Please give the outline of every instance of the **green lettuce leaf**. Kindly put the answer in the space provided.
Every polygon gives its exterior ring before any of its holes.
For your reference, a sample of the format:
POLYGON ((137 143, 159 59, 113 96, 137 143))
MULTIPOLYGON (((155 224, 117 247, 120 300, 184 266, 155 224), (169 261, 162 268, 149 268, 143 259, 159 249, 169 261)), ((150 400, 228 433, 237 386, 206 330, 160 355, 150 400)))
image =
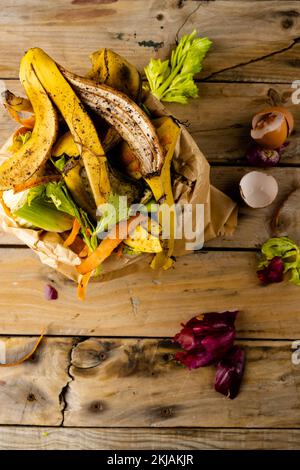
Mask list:
POLYGON ((189 98, 194 98, 198 96, 198 89, 193 79, 194 75, 201 71, 204 58, 212 43, 208 38, 201 38, 197 37, 197 32, 193 31, 190 35, 186 35, 181 38, 177 47, 172 52, 170 60, 151 59, 149 63, 145 68, 145 73, 148 80, 151 92, 155 96, 160 100, 171 102, 178 102, 183 104, 187 103, 189 98))
POLYGON ((66 185, 62 182, 51 182, 46 185, 46 195, 47 199, 51 200, 52 202, 58 210, 66 213, 72 216, 78 220, 81 226, 81 231, 85 242, 93 252, 98 244, 97 234, 94 227, 85 211, 80 208, 75 204, 68 191, 66 185))
POLYGON ((300 249, 297 244, 287 237, 276 237, 268 240, 262 245, 261 250, 263 258, 259 265, 259 268, 263 268, 267 266, 271 260, 275 257, 279 257, 283 260, 284 264, 284 273, 290 272, 290 280, 293 284, 300 285, 300 249))

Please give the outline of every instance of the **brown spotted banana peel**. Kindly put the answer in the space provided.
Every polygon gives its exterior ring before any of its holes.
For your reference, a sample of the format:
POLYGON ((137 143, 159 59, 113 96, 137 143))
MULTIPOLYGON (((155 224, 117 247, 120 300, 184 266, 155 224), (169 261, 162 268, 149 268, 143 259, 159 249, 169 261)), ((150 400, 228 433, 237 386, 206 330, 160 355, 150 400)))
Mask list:
POLYGON ((159 174, 163 163, 163 152, 157 136, 155 129, 150 120, 137 104, 124 94, 105 85, 97 84, 90 80, 76 75, 66 70, 62 67, 58 66, 60 71, 67 81, 71 84, 81 101, 100 115, 111 125, 115 128, 124 140, 127 141, 139 160, 140 164, 141 173, 143 177, 148 178, 159 174))
POLYGON ((39 80, 30 62, 25 55, 21 60, 20 71, 20 80, 23 85, 27 96, 32 106, 35 116, 35 124, 32 133, 31 138, 17 151, 0 166, 0 191, 12 188, 16 185, 21 184, 28 180, 37 172, 51 155, 51 150, 57 136, 58 126, 57 114, 52 103, 39 80))
POLYGON ((30 53, 28 59, 44 88, 63 116, 70 130, 78 149, 85 168, 90 187, 97 207, 101 204, 107 202, 111 191, 107 166, 107 160, 94 125, 85 108, 67 81, 61 73, 55 62, 42 50, 38 48, 33 48, 28 51, 25 57, 30 53))

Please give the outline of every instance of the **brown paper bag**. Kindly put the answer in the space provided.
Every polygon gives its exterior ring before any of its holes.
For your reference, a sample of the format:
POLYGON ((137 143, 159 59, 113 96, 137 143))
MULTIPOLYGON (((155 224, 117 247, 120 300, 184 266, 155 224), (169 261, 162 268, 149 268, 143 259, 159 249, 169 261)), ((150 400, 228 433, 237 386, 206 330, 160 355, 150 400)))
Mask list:
MULTIPOLYGON (((176 203, 191 203, 194 210, 197 204, 204 204, 204 216, 205 228, 204 237, 206 241, 221 235, 233 233, 237 224, 237 206, 229 197, 210 185, 210 180, 209 176, 210 170, 209 164, 193 139, 184 126, 180 124, 181 132, 176 147, 173 159, 174 174, 173 187, 174 198, 176 203)), ((80 258, 68 248, 63 247, 63 241, 58 234, 20 227, 14 220, 7 216, 1 206, 0 213, 0 224, 3 230, 15 236, 31 248, 39 257, 42 262, 77 282, 79 275, 75 267, 80 263, 80 258)), ((120 257, 112 255, 103 263, 102 275, 94 280, 101 281, 123 276, 129 273, 134 265, 134 272, 148 268, 153 255, 141 255, 124 255, 120 257)), ((154 97, 150 93, 145 96, 144 103, 156 117, 170 114, 164 106, 154 97)), ((180 256, 190 252, 185 249, 186 239, 175 240, 174 256, 180 256)), ((9 156, 7 149, 11 143, 11 139, 4 145, 0 153, 0 163, 9 156)), ((191 217, 195 220, 192 209, 191 217)))

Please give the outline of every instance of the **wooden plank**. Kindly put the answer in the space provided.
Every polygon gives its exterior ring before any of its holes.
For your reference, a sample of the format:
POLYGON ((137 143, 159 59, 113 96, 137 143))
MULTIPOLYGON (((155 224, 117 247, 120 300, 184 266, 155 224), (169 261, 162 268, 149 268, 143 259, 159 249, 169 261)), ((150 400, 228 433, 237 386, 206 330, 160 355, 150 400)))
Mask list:
MULTIPOLYGON (((211 182, 218 188, 230 196, 238 203, 239 207, 238 225, 234 235, 219 237, 206 243, 206 247, 217 248, 259 248, 264 241, 275 235, 274 229, 272 228, 271 223, 280 206, 285 199, 292 191, 300 186, 300 168, 274 168, 266 170, 257 169, 263 171, 267 174, 274 176, 278 183, 279 189, 277 197, 271 205, 262 209, 254 209, 250 208, 243 202, 239 192, 239 182, 244 175, 254 169, 250 167, 243 167, 234 168, 220 166, 211 168, 211 182)), ((285 229, 282 225, 281 230, 285 229)))
MULTIPOLYGON (((262 428, 299 428, 300 416, 299 400, 300 368, 291 362, 291 343, 287 341, 245 341, 241 343, 246 352, 247 366, 240 394, 235 400, 227 400, 213 390, 215 368, 210 367, 189 371, 174 361, 172 356, 178 348, 169 340, 153 339, 107 338, 91 338, 81 341, 70 338, 46 338, 32 360, 14 368, 0 368, 0 397, 2 405, 0 411, 0 424, 11 424, 77 427, 155 427, 262 428)), ((1 337, 7 344, 8 349, 22 348, 31 339, 22 337, 9 339, 1 337)))
MULTIPOLYGON (((72 338, 45 338, 32 358, 19 366, 7 368, 0 368, 0 395, 1 399, 0 414, 0 424, 35 424, 59 426, 63 421, 63 410, 65 405, 62 392, 70 380, 68 373, 69 356, 72 345, 72 338)), ((28 349, 28 343, 32 343, 32 339, 23 337, 13 338, 7 338, 1 337, 0 347, 1 353, 1 363, 4 353, 8 357, 17 355, 23 357, 23 350, 28 349)), ((6 362, 13 362, 10 358, 6 362)))
POLYGON ((264 81, 283 81, 289 83, 294 79, 298 64, 297 28, 299 27, 299 4, 291 0, 285 2, 250 0, 239 2, 232 0, 218 0, 214 2, 201 2, 197 5, 191 0, 181 2, 170 0, 164 2, 154 1, 135 1, 123 0, 106 2, 78 0, 70 2, 62 2, 55 0, 41 4, 38 0, 6 0, 0 20, 1 29, 0 44, 2 55, 0 77, 16 77, 20 57, 29 47, 38 46, 44 48, 58 61, 82 73, 88 63, 88 54, 101 47, 109 47, 118 51, 141 68, 146 65, 151 56, 165 57, 174 43, 177 30, 186 22, 179 34, 187 33, 196 28, 202 34, 210 37, 214 44, 210 54, 205 63, 205 70, 202 76, 220 79, 264 81))
MULTIPOLYGON (((300 124, 300 106, 292 104, 291 97, 293 90, 290 85, 267 84, 201 83, 199 87, 199 99, 190 100, 188 105, 166 103, 167 108, 177 117, 188 126, 188 129, 207 158, 212 163, 246 163, 243 159, 250 142, 250 131, 252 118, 255 113, 273 104, 284 106, 291 110, 295 118, 295 130, 290 139, 290 144, 285 153, 281 163, 300 164, 300 136, 299 132, 300 124)), ((1 108, 0 119, 0 142, 4 142, 16 127, 3 108, 1 108)), ((22 93, 21 85, 15 80, 5 81, 7 88, 16 93, 22 93)))
POLYGON ((280 429, 208 429, 186 428, 171 429, 119 428, 60 428, 46 427, 40 428, 32 427, 1 426, 0 431, 0 450, 151 450, 215 450, 219 449, 252 450, 258 449, 269 450, 295 450, 300 448, 300 430, 280 429))
POLYGON ((237 323, 239 336, 249 338, 300 338, 299 307, 300 289, 288 282, 279 285, 261 286, 255 274, 258 260, 255 252, 214 252, 194 254, 178 259, 174 269, 161 273, 153 272, 147 265, 139 272, 134 265, 130 275, 102 283, 93 283, 89 286, 87 299, 84 303, 77 300, 75 287, 73 283, 62 278, 49 268, 41 264, 30 250, 16 249, 1 250, 1 260, 0 283, 1 287, 0 310, 0 330, 2 334, 39 334, 45 325, 48 334, 79 335, 99 335, 172 337, 178 330, 180 323, 199 312, 220 311, 231 309, 239 309, 241 313, 237 323), (50 302, 44 299, 44 285, 50 281, 57 288, 59 296, 58 300, 50 302))
POLYGON ((128 426, 159 427, 197 426, 204 427, 262 427, 299 428, 300 416, 299 400, 300 368, 291 364, 290 342, 243 342, 247 358, 247 366, 240 394, 235 400, 227 400, 215 392, 213 387, 215 367, 208 367, 191 371, 187 370, 173 360, 174 344, 167 340, 103 339, 91 338, 77 345, 72 353, 72 364, 69 374, 75 379, 69 384, 64 426, 95 426, 124 427, 128 426))

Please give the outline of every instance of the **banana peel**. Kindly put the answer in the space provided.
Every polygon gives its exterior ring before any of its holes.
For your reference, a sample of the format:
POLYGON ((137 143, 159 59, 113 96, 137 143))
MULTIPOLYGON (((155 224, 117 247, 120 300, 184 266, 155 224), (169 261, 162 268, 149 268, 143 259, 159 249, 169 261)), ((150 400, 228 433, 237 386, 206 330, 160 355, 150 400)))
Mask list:
POLYGON ((149 118, 141 108, 132 100, 126 95, 105 85, 97 84, 90 80, 79 76, 72 73, 59 66, 61 73, 72 86, 78 95, 82 102, 102 117, 106 121, 117 130, 117 131, 133 150, 139 160, 141 174, 145 177, 149 177, 160 173, 163 162, 163 153, 157 136, 154 127, 149 118))
POLYGON ((60 111, 66 122, 70 130, 83 162, 95 202, 97 206, 107 201, 111 190, 107 168, 107 160, 93 123, 81 102, 69 84, 62 75, 55 62, 42 50, 38 48, 32 48, 24 56, 25 61, 32 66, 39 79, 46 91, 60 111))
POLYGON ((162 252, 162 248, 161 243, 158 237, 150 233, 141 225, 139 225, 128 239, 124 240, 124 244, 128 246, 137 252, 150 253, 157 253, 162 252))
POLYGON ((69 156, 70 157, 78 157, 79 155, 78 147, 77 146, 70 131, 68 131, 59 138, 53 147, 52 152, 52 156, 55 157, 59 157, 65 154, 69 156))
MULTIPOLYGON (((167 116, 160 118, 156 125, 159 125, 156 130, 165 155, 164 163, 161 172, 160 176, 155 176, 146 180, 152 191, 156 200, 158 201, 162 201, 170 207, 174 207, 174 202, 171 178, 171 163, 176 145, 180 134, 180 128, 171 117, 167 116)), ((163 240, 163 250, 154 257, 151 263, 151 267, 154 269, 160 269, 158 268, 168 269, 172 266, 173 262, 171 257, 174 249, 175 231, 176 224, 175 211, 171 211, 170 216, 170 238, 167 240, 163 240)))
POLYGON ((24 183, 37 172, 51 155, 51 150, 56 138, 58 130, 58 123, 57 114, 52 103, 40 82, 31 64, 27 59, 25 54, 21 61, 20 70, 20 79, 23 85, 28 98, 32 106, 35 116, 35 124, 30 139, 18 150, 0 166, 0 190, 6 190, 12 188, 16 185, 24 183))
POLYGON ((135 101, 139 101, 142 89, 142 82, 140 74, 136 68, 120 55, 109 49, 103 48, 91 54, 90 58, 92 63, 92 69, 87 75, 87 77, 95 81, 109 86, 126 94, 135 101))
POLYGON ((86 187, 86 186, 82 177, 83 167, 82 163, 79 158, 79 153, 78 148, 74 141, 73 137, 70 131, 68 131, 60 137, 54 146, 52 152, 52 157, 58 158, 66 154, 69 158, 65 166, 61 172, 66 185, 70 192, 75 202, 94 219, 96 215, 96 206, 92 196, 86 187))

